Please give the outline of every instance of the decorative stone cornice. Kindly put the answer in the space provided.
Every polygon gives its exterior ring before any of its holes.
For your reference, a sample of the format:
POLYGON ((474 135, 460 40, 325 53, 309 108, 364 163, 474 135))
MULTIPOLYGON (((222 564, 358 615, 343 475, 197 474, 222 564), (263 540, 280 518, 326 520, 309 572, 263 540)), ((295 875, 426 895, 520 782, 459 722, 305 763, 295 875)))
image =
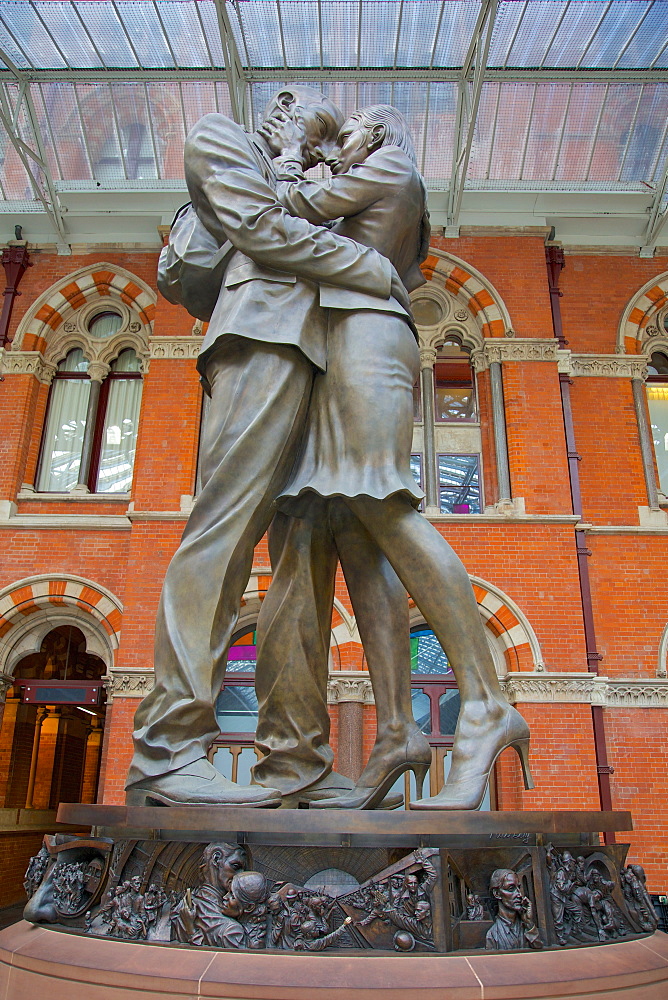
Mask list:
POLYGON ((518 672, 508 674, 501 682, 510 703, 576 703, 597 705, 608 708, 623 707, 668 708, 668 679, 652 678, 613 679, 591 673, 541 673, 518 672))
POLYGON ((33 374, 41 383, 50 384, 57 370, 55 365, 46 362, 42 354, 37 351, 4 351, 0 363, 0 371, 2 375, 14 374, 18 375, 25 374, 33 374))
POLYGON ((475 370, 479 372, 487 369, 491 363, 539 361, 556 362, 558 358, 558 341, 553 338, 529 338, 516 336, 509 339, 486 339, 482 349, 472 352, 471 360, 475 370))
POLYGON ((594 377, 639 379, 644 380, 647 375, 647 358, 643 355, 608 355, 574 354, 568 351, 559 351, 559 371, 574 377, 594 377))
POLYGON ((7 692, 13 685, 15 681, 14 677, 8 674, 0 673, 0 703, 4 702, 7 692))
POLYGON ((366 704, 374 704, 373 692, 369 675, 358 671, 337 671, 329 676, 327 700, 331 704, 336 704, 344 702, 354 702, 366 704))
POLYGON ((114 671, 104 676, 104 685, 107 692, 107 699, 110 703, 116 697, 141 699, 152 690, 154 683, 154 670, 129 669, 125 671, 114 671))
POLYGON ((194 359, 199 355, 202 343, 202 337, 151 337, 149 345, 149 358, 164 359, 194 359))

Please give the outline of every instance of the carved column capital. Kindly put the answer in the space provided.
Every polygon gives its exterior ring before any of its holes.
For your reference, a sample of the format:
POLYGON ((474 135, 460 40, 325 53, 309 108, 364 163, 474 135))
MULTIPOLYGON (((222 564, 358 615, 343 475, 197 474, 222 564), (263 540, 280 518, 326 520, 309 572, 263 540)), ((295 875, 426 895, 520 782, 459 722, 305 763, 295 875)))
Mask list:
POLYGON ((420 346, 420 361, 421 369, 434 367, 437 355, 437 351, 434 347, 426 346, 420 346))
POLYGON ((14 682, 13 676, 4 673, 0 673, 0 702, 4 702, 6 697, 7 691, 13 686, 14 682))
POLYGON ((91 361, 88 366, 87 373, 91 381, 101 383, 109 373, 110 369, 109 365, 100 361, 91 361))
POLYGON ((328 703, 335 704, 350 702, 359 702, 363 704, 374 704, 373 692, 369 675, 360 671, 337 671, 329 677, 328 686, 328 703))

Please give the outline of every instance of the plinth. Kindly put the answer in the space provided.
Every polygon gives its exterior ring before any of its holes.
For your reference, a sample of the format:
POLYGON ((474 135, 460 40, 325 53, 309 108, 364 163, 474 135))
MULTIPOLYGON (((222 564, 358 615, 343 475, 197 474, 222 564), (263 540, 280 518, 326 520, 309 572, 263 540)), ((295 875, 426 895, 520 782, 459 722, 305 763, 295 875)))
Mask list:
POLYGON ((58 821, 91 826, 91 837, 49 836, 27 873, 26 920, 0 933, 0 997, 11 1000, 48 993, 50 1000, 219 997, 289 1000, 419 996, 429 1000, 582 997, 651 1000, 668 997, 668 937, 657 931, 639 866, 625 866, 627 844, 601 845, 600 833, 632 829, 629 813, 541 812, 381 812, 237 809, 197 807, 155 808, 63 805, 58 821))

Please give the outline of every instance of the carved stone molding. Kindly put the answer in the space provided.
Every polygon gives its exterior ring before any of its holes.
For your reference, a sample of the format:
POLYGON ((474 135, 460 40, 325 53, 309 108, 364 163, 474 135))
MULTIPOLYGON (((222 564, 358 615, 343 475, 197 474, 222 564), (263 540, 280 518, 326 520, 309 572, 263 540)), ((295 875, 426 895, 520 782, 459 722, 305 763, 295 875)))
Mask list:
POLYGON ((36 351, 5 351, 0 362, 0 371, 3 375, 12 374, 33 374, 41 383, 50 384, 56 372, 56 366, 45 361, 41 353, 36 351))
POLYGON ((358 671, 337 671, 329 677, 327 703, 334 704, 345 702, 355 702, 365 704, 374 704, 371 682, 368 675, 358 671))
POLYGON ((511 703, 576 703, 596 705, 609 708, 622 707, 668 708, 668 679, 612 679, 599 675, 584 673, 540 673, 509 673, 502 681, 506 696, 511 703))
POLYGON ((201 337, 152 337, 149 346, 149 358, 170 359, 193 359, 197 357, 200 351, 202 343, 201 337))
POLYGON ((109 674, 105 675, 104 679, 108 703, 117 697, 141 699, 152 690, 154 683, 154 670, 129 669, 125 671, 113 671, 109 674))
MULTIPOLYGON (((570 365, 566 372, 573 377, 591 376, 596 377, 638 379, 645 379, 647 375, 647 360, 645 356, 635 356, 570 354, 570 365)), ((559 352, 565 354, 569 352, 559 352)))
POLYGON ((542 673, 538 674, 517 672, 508 674, 502 681, 506 696, 511 703, 523 702, 532 703, 592 703, 592 691, 597 675, 584 673, 572 674, 554 674, 542 673))
POLYGON ((471 361, 476 371, 484 371, 492 362, 514 362, 539 361, 556 362, 558 358, 558 342, 553 338, 529 338, 515 337, 508 339, 486 339, 481 350, 472 352, 471 361))
POLYGON ((7 692, 13 685, 15 681, 14 677, 8 674, 0 673, 0 703, 4 702, 7 692))

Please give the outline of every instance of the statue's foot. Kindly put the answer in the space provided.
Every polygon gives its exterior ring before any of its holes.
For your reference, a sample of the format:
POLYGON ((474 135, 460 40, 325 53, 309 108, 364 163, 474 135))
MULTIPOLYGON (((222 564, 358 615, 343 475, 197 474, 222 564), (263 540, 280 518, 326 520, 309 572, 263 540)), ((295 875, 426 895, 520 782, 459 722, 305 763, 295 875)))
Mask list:
MULTIPOLYGON (((340 808, 333 804, 340 799, 348 797, 355 787, 355 782, 351 779, 332 770, 328 775, 316 782, 308 788, 298 792, 283 795, 282 808, 298 808, 326 802, 331 803, 330 808, 340 808)), ((378 807, 384 809, 394 809, 400 807, 403 803, 403 795, 395 793, 385 797, 378 807)))
POLYGON ((398 778, 409 769, 415 774, 418 796, 422 796, 422 786, 432 760, 430 745, 420 730, 415 726, 402 733, 382 736, 377 740, 368 763, 358 781, 350 791, 336 798, 327 798, 312 803, 311 808, 362 809, 389 808, 385 804, 388 798, 387 793, 398 778))
POLYGON ((493 766, 501 753, 509 747, 513 747, 519 756, 522 768, 525 788, 530 789, 534 787, 528 760, 530 734, 528 725, 519 712, 509 705, 494 702, 486 717, 480 713, 480 705, 468 715, 464 709, 458 722, 454 745, 452 766, 446 782, 441 791, 435 796, 410 802, 410 809, 474 810, 479 808, 483 800, 493 766))
POLYGON ((212 806, 278 807, 282 801, 280 791, 256 785, 248 786, 235 784, 226 778, 205 758, 201 758, 178 769, 154 778, 147 778, 126 788, 126 805, 138 806, 206 805, 212 806))

